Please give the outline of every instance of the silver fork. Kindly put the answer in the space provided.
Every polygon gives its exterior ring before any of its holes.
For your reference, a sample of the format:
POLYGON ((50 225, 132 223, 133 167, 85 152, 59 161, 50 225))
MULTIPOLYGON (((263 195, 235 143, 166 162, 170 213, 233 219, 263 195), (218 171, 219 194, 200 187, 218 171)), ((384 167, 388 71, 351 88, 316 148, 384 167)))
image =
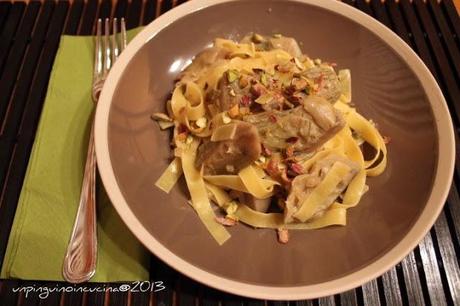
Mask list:
MULTIPOLYGON (((72 233, 67 249, 63 266, 63 276, 68 282, 75 283, 79 283, 87 281, 94 275, 96 269, 97 255, 97 238, 96 205, 95 193, 96 187, 96 160, 94 144, 94 121, 92 125, 81 191, 79 206, 72 233)), ((114 33, 110 35, 110 20, 105 18, 104 35, 102 38, 102 20, 98 18, 97 25, 97 33, 95 41, 95 53, 93 77, 92 92, 92 99, 96 105, 104 83, 109 71, 120 54, 126 48, 126 28, 124 18, 121 19, 121 30, 118 34, 118 20, 114 18, 112 24, 114 33)))

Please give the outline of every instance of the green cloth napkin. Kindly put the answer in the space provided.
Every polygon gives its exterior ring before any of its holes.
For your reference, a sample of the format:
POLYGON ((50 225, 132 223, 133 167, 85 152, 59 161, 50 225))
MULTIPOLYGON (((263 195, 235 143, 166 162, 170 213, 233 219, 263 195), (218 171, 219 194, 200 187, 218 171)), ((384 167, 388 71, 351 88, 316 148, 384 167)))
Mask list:
MULTIPOLYGON (((89 136, 91 117, 94 107, 91 97, 94 39, 89 37, 63 36, 57 53, 39 126, 21 193, 0 277, 36 280, 62 280, 62 265, 77 210, 89 136)), ((114 209, 101 185, 97 195, 98 244, 97 271, 91 281, 104 282, 148 280, 148 252, 129 231, 114 209)), ((128 37, 134 36, 139 29, 128 32, 128 37)))

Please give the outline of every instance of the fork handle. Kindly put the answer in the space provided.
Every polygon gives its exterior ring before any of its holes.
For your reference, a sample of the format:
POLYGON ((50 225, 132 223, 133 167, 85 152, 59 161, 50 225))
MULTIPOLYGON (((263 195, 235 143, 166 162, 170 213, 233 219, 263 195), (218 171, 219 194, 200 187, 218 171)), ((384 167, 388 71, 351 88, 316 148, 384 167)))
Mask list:
POLYGON ((84 173, 78 210, 75 221, 71 237, 68 245, 63 267, 63 275, 65 280, 72 283, 80 283, 88 280, 95 274, 97 256, 96 213, 96 201, 95 197, 96 179, 96 159, 94 143, 94 121, 92 124, 88 149, 84 173))

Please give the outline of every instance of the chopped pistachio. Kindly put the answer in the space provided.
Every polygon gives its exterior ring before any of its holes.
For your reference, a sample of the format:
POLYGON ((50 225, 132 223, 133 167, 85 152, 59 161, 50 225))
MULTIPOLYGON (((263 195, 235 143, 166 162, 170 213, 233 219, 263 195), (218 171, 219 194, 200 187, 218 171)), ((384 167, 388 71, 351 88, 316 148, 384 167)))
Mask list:
POLYGON ((151 115, 151 117, 153 120, 162 121, 173 122, 173 119, 172 119, 167 115, 163 113, 156 112, 151 115))
POLYGON ((261 76, 261 82, 264 86, 268 86, 268 78, 266 74, 264 72, 261 76))
POLYGON ((193 136, 189 135, 188 135, 185 142, 187 143, 185 144, 191 144, 192 143, 194 139, 193 140, 193 136))
POLYGON ((232 201, 228 203, 226 208, 225 209, 226 213, 229 215, 235 215, 233 214, 237 211, 238 207, 237 203, 234 201, 232 201))
POLYGON ((311 90, 315 88, 312 88, 316 86, 314 85, 318 86, 317 85, 316 83, 315 85, 315 82, 309 79, 304 76, 302 76, 300 77, 306 81, 308 85, 307 87, 309 88, 309 92, 313 91, 311 90))
POLYGON ((282 79, 281 77, 281 82, 283 87, 285 87, 285 88, 290 86, 291 84, 291 80, 287 77, 283 77, 282 79))
POLYGON ((308 86, 308 82, 304 79, 302 78, 293 78, 291 82, 291 84, 296 91, 301 91, 308 86))
POLYGON ((239 72, 237 70, 231 69, 227 71, 227 78, 230 83, 231 83, 238 79, 239 77, 239 72))
POLYGON ((226 124, 230 123, 232 120, 228 115, 226 111, 222 116, 223 123, 226 124))
POLYGON ((263 85, 266 87, 267 87, 269 83, 268 81, 268 77, 266 73, 263 73, 260 77, 260 81, 262 84, 263 85))
POLYGON ((236 225, 238 221, 238 219, 236 216, 232 216, 228 215, 224 217, 215 217, 216 222, 225 226, 231 227, 236 225))
POLYGON ((175 126, 174 123, 175 122, 164 121, 160 120, 156 122, 159 124, 161 130, 164 130, 175 126))
POLYGON ((264 94, 262 95, 254 101, 257 103, 260 104, 266 104, 272 101, 273 100, 273 96, 269 94, 264 94))
POLYGON ((288 243, 289 239, 289 234, 288 230, 283 228, 279 228, 278 230, 277 228, 278 237, 278 241, 283 244, 284 244, 288 243))
POLYGON ((198 121, 197 119, 195 123, 199 128, 203 128, 206 127, 207 123, 207 119, 204 117, 199 118, 198 121))
POLYGON ((229 220, 233 220, 235 223, 239 221, 239 218, 235 215, 233 215, 227 214, 225 218, 229 220))
POLYGON ((255 33, 254 33, 252 37, 252 41, 255 43, 261 43, 265 40, 263 36, 259 34, 255 33))
POLYGON ((235 170, 234 166, 232 165, 226 165, 226 171, 230 173, 233 173, 235 170))
POLYGON ((294 57, 294 62, 296 65, 300 70, 304 70, 305 68, 305 67, 301 61, 296 57, 294 57))
POLYGON ((306 60, 303 61, 303 63, 306 69, 314 67, 315 64, 314 63, 311 59, 307 57, 306 60))
POLYGON ((244 88, 249 84, 248 77, 244 75, 241 75, 239 79, 239 84, 240 88, 244 88))
POLYGON ((229 116, 232 118, 234 118, 238 116, 239 114, 239 108, 238 104, 235 104, 235 105, 231 107, 228 111, 229 116))

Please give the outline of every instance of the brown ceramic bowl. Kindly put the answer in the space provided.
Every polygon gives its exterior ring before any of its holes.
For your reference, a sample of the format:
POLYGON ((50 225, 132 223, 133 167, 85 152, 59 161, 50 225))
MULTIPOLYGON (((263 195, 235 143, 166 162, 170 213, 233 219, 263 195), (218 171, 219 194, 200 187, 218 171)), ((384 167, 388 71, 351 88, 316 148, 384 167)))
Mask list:
POLYGON ((265 1, 193 0, 165 14, 146 27, 129 45, 111 71, 99 101, 96 118, 96 152, 101 177, 114 206, 128 227, 148 249, 172 267, 200 282, 231 293, 258 298, 287 300, 313 298, 333 294, 356 287, 380 275, 404 258, 427 233, 441 210, 451 183, 454 161, 453 129, 449 113, 440 90, 425 65, 407 45, 388 29, 368 16, 338 1, 315 0, 265 1), (173 79, 189 60, 217 37, 237 38, 250 31, 268 34, 275 32, 294 37, 303 43, 303 51, 312 57, 338 63, 339 68, 350 68, 352 73, 353 101, 361 113, 377 122, 382 133, 391 137, 387 169, 381 176, 368 179, 370 189, 357 207, 348 211, 348 226, 293 232, 287 245, 278 244, 274 230, 253 229, 241 224, 231 229, 232 238, 219 247, 187 203, 188 193, 182 180, 169 195, 155 187, 154 183, 166 167, 171 155, 168 143, 170 135, 160 131, 150 118, 152 111, 164 111, 166 99, 173 86, 173 79))

